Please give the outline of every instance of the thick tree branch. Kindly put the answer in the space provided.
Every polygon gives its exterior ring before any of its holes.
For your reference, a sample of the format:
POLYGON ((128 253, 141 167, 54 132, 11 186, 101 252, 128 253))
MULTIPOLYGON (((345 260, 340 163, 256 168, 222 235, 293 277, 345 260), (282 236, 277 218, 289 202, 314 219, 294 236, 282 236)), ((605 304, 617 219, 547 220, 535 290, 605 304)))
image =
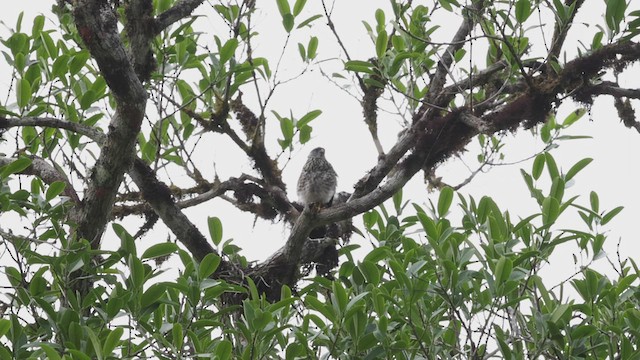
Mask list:
POLYGON ((194 10, 204 2, 204 0, 180 0, 175 3, 175 5, 161 14, 158 15, 155 22, 155 34, 157 35, 165 29, 174 23, 190 15, 194 10))
POLYGON ((76 0, 73 14, 78 31, 99 67, 116 101, 116 110, 110 124, 107 139, 91 174, 88 186, 82 204, 75 218, 79 219, 77 234, 91 242, 93 248, 98 248, 104 228, 109 218, 118 188, 123 180, 125 172, 130 168, 134 155, 134 146, 145 112, 147 95, 131 63, 121 40, 117 25, 117 18, 115 12, 106 1, 95 0, 76 0))
POLYGON ((106 136, 99 128, 91 127, 78 123, 71 122, 50 117, 33 117, 11 118, 6 118, 0 117, 0 129, 5 129, 22 126, 37 126, 62 129, 68 130, 88 137, 100 145, 104 144, 106 140, 106 136))
POLYGON ((624 97, 632 99, 640 99, 640 89, 633 89, 621 88, 617 83, 608 81, 604 81, 595 85, 587 86, 581 90, 581 94, 590 96, 599 95, 610 95, 616 97, 624 97))
POLYGON ((153 0, 130 0, 125 7, 125 15, 127 20, 125 24, 125 28, 130 42, 129 47, 134 68, 141 82, 149 80, 156 65, 151 45, 153 39, 156 35, 154 30, 153 7, 153 0))
MULTIPOLYGON (((25 175, 31 175, 36 176, 49 185, 57 181, 65 183, 64 194, 70 198, 76 205, 80 203, 79 197, 66 175, 55 167, 51 165, 45 160, 41 158, 33 156, 30 156, 31 161, 31 165, 19 173, 25 175)), ((11 158, 0 156, 0 167, 7 165, 18 159, 15 158, 11 158)))
MULTIPOLYGON (((135 159, 130 175, 136 184, 141 190, 144 197, 167 226, 171 229, 174 234, 199 262, 208 254, 213 253, 219 255, 213 248, 210 243, 197 228, 173 201, 170 189, 164 184, 158 180, 152 170, 140 159, 135 159)), ((214 276, 221 277, 224 273, 227 277, 233 268, 227 261, 223 259, 214 276)))

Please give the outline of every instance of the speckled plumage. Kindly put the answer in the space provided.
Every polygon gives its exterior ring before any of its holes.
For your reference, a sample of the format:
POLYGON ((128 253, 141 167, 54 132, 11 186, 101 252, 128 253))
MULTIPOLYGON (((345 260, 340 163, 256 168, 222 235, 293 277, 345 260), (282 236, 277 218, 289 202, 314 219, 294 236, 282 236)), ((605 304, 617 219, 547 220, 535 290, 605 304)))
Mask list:
POLYGON ((311 151, 299 177, 297 189, 298 198, 301 203, 306 206, 313 204, 325 205, 330 203, 336 190, 337 182, 337 175, 330 163, 326 159, 324 155, 325 151, 324 148, 316 148, 311 151))

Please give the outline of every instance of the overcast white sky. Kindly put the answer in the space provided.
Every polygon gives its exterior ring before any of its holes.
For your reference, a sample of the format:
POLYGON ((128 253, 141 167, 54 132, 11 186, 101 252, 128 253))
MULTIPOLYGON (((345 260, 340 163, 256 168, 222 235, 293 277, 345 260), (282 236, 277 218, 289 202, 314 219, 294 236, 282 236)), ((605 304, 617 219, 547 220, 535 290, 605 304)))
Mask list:
MULTIPOLYGON (((565 170, 582 158, 591 157, 596 160, 580 174, 565 196, 581 194, 581 204, 588 204, 588 193, 593 190, 599 193, 602 209, 612 209, 620 204, 626 209, 606 227, 610 238, 606 247, 609 254, 615 255, 617 240, 621 239, 622 254, 640 261, 640 243, 636 226, 640 212, 638 183, 640 179, 638 155, 640 151, 640 134, 622 126, 609 98, 597 100, 590 113, 566 134, 589 135, 594 139, 568 142, 552 152, 560 166, 565 170)), ((317 71, 306 73, 303 77, 280 88, 272 103, 272 108, 285 115, 290 108, 298 117, 313 109, 323 109, 323 115, 312 123, 314 129, 312 142, 296 150, 284 173, 292 200, 296 198, 293 190, 300 170, 308 152, 316 146, 325 146, 327 157, 339 174, 339 190, 350 191, 354 183, 376 163, 376 153, 363 121, 360 107, 356 100, 325 80, 317 71)), ((239 212, 221 200, 187 211, 206 235, 206 216, 217 216, 223 219, 225 238, 235 238, 250 260, 262 260, 283 244, 289 230, 282 225, 258 220, 252 229, 253 217, 239 212)), ((471 194, 477 199, 484 195, 491 196, 503 210, 509 210, 513 218, 530 214, 537 208, 520 175, 520 168, 530 171, 532 161, 514 165, 494 167, 489 173, 480 175, 460 191, 464 194, 471 194)), ((375 53, 360 20, 366 20, 374 24, 373 15, 376 8, 388 9, 388 1, 337 1, 333 20, 355 59, 367 59, 375 53)), ((0 20, 12 28, 20 11, 25 11, 23 28, 30 29, 33 16, 41 12, 52 18, 48 10, 53 1, 31 0, 23 2, 5 2, 0 20)), ((509 137, 505 148, 506 162, 513 162, 528 158, 543 148, 541 141, 532 138, 529 132, 522 130, 509 137)), ((593 28, 593 24, 601 22, 601 1, 592 1, 593 6, 581 11, 580 19, 569 34, 567 50, 574 54, 577 38, 593 28)), ((464 163, 475 169, 475 148, 471 147, 464 160, 451 159, 437 171, 444 181, 456 185, 470 174, 464 163)), ((291 56, 297 58, 297 41, 306 42, 311 31, 320 38, 319 59, 335 58, 333 38, 329 36, 324 22, 320 19, 312 30, 292 41, 289 47, 291 56)), ((249 163, 238 166, 238 160, 223 147, 214 147, 212 159, 222 179, 250 171, 249 163)), ((400 127, 397 116, 380 111, 380 132, 385 150, 393 144, 400 127)), ((576 250, 567 246, 548 267, 560 279, 576 270, 582 263, 574 265, 570 257, 576 250)), ((405 196, 420 204, 437 199, 437 194, 428 194, 420 175, 411 181, 405 190, 405 196)), ((256 18, 257 26, 284 36, 277 12, 260 12, 256 18)), ((282 43, 258 43, 255 52, 269 55, 273 69, 282 43)), ((10 79, 7 67, 2 62, 0 66, 0 95, 4 100, 10 79)), ((435 34, 445 40, 460 20, 451 22, 445 19, 443 28, 435 34)), ((622 86, 636 87, 640 72, 636 66, 633 77, 619 79, 622 86)), ((562 119, 579 106, 568 102, 559 110, 558 119, 562 119)), ((158 231, 148 238, 150 242, 164 241, 167 231, 158 231)), ((368 240, 355 236, 351 242, 368 246, 368 240)), ((285 63, 283 71, 294 70, 299 62, 285 63)), ((605 259, 596 262, 599 269, 609 269, 605 259)), ((120 241, 107 238, 104 243, 117 247, 120 241)), ((206 13, 211 9, 205 4, 199 11, 206 13)), ((260 6, 275 6, 270 2, 260 2, 260 6)), ((566 227, 575 226, 575 222, 566 221, 566 227)), ((51 28, 54 24, 49 20, 44 28, 51 28)), ((8 33, 4 27, 0 32, 4 36, 8 33)), ((581 41, 591 43, 591 37, 581 41)))

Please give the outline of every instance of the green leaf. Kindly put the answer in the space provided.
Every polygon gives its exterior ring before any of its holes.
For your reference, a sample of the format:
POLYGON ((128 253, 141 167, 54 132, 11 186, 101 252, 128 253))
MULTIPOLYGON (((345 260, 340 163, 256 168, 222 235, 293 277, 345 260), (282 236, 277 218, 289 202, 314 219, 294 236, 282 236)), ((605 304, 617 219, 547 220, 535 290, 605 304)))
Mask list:
POLYGON ((549 225, 555 222, 559 215, 559 210, 560 206, 558 200, 553 197, 548 197, 544 199, 542 206, 543 222, 544 225, 549 225))
POLYGON ((587 338, 591 336, 596 334, 599 330, 593 325, 587 324, 589 325, 579 325, 575 327, 571 333, 571 339, 574 340, 582 338, 587 338))
POLYGON ((301 144, 306 144, 310 139, 312 131, 312 127, 307 125, 306 125, 299 129, 299 140, 301 144))
POLYGON ((531 13, 531 4, 529 0, 518 0, 516 3, 515 9, 516 9, 515 13, 516 19, 520 24, 524 23, 530 15, 531 13))
POLYGON ((596 50, 601 48, 602 46, 602 39, 604 35, 604 32, 602 31, 598 31, 594 36, 592 40, 591 47, 592 50, 596 50))
POLYGON ((212 274, 213 274, 218 267, 222 259, 217 255, 213 253, 208 253, 199 264, 198 274, 200 279, 204 279, 208 278, 212 274))
POLYGON ((290 6, 287 0, 276 0, 279 12, 284 19, 284 15, 291 14, 290 6))
POLYGON ((576 174, 592 162, 594 160, 591 158, 584 158, 572 166, 566 174, 564 178, 567 181, 571 180, 576 174))
POLYGON ((18 54, 27 54, 29 50, 29 38, 27 34, 21 33, 17 29, 17 32, 12 35, 8 40, 6 44, 11 50, 14 57, 18 54))
POLYGON ((624 207, 622 206, 618 206, 604 215, 603 216, 601 221, 601 225, 605 225, 610 221, 624 209, 624 207))
POLYGON ((85 352, 75 349, 67 349, 67 350, 72 356, 71 358, 75 360, 92 360, 92 358, 84 353, 85 352))
POLYGON ((172 330, 173 344, 177 349, 181 349, 183 345, 184 337, 182 325, 181 323, 174 323, 173 326, 172 330))
POLYGON ((347 61, 345 64, 345 69, 349 71, 360 72, 364 73, 373 74, 374 72, 373 68, 374 66, 373 64, 369 62, 356 60, 351 60, 353 61, 347 61))
POLYGON ((299 53, 303 61, 307 61, 307 57, 305 48, 303 44, 299 43, 298 42, 298 47, 299 53))
POLYGON ((21 157, 5 166, 0 168, 3 171, 0 173, 0 177, 5 179, 10 175, 19 173, 23 171, 30 166, 32 162, 29 158, 25 157, 21 157))
POLYGON ((541 128, 540 131, 540 135, 541 139, 543 142, 548 144, 550 142, 551 138, 551 129, 549 125, 548 124, 544 124, 541 128))
POLYGON ((496 324, 494 324, 494 328, 500 349, 503 355, 502 358, 505 359, 511 359, 515 358, 511 350, 511 346, 505 341, 507 338, 505 335, 503 330, 496 324))
POLYGON ((498 261, 494 272, 495 280, 496 284, 501 284, 509 279, 513 268, 513 263, 511 259, 502 256, 498 261))
POLYGON ((46 32, 42 32, 39 34, 39 38, 40 37, 47 54, 49 58, 54 59, 58 57, 58 48, 54 42, 51 36, 46 32))
POLYGON ((598 213, 599 211, 599 198, 597 193, 593 191, 591 191, 590 194, 590 199, 591 209, 594 213, 598 213))
MULTIPOLYGON (((336 315, 331 307, 319 300, 315 296, 307 295, 304 300, 305 305, 311 310, 315 310, 321 313, 324 317, 330 321, 335 321, 336 315)), ((323 324, 322 320, 318 318, 317 321, 319 324, 323 324)), ((314 320, 316 319, 311 319, 314 320)))
POLYGON ((361 272, 367 281, 375 286, 379 284, 381 280, 381 274, 379 269, 377 265, 370 261, 364 260, 360 265, 359 263, 359 268, 361 272))
POLYGON ((532 177, 537 180, 541 175, 544 168, 545 162, 546 157, 545 157, 544 153, 540 153, 542 154, 537 155, 534 161, 532 169, 532 177))
POLYGON ((447 0, 438 0, 438 1, 443 8, 450 12, 454 11, 453 10, 451 3, 455 1, 447 0))
POLYGON ((35 38, 39 37, 40 34, 44 26, 45 19, 43 15, 37 15, 33 20, 32 33, 32 37, 35 38))
POLYGON ((81 110, 85 110, 88 109, 94 102, 96 100, 97 96, 93 90, 89 89, 80 97, 80 101, 79 101, 81 110))
POLYGON ((73 55, 73 56, 70 61, 68 67, 69 65, 69 72, 72 76, 73 75, 77 74, 83 68, 90 57, 90 55, 88 51, 81 51, 73 55))
POLYGON ((20 108, 26 107, 29 103, 31 99, 32 92, 31 85, 27 79, 21 78, 17 83, 16 95, 17 97, 17 103, 20 108))
POLYGON ((310 26, 311 23, 316 20, 323 17, 321 16, 323 15, 314 15, 300 23, 297 27, 298 29, 302 28, 306 26, 310 26))
POLYGON ((84 330, 87 334, 89 336, 90 342, 94 350, 96 356, 98 360, 102 360, 104 358, 102 352, 102 347, 98 338, 94 331, 88 326, 83 326, 84 330))
POLYGON ((102 348, 102 353, 106 356, 110 356, 113 352, 121 338, 123 333, 123 328, 119 327, 110 332, 105 341, 102 348))
POLYGON ((449 210, 453 199, 454 193, 453 189, 447 186, 442 189, 439 196, 438 205, 438 213, 440 217, 444 218, 449 210))
POLYGON ((293 121, 288 118, 282 117, 278 120, 280 120, 281 129, 283 136, 285 140, 290 140, 293 138, 294 132, 294 128, 293 121))
POLYGON ((555 198, 560 203, 562 203, 562 199, 564 194, 565 186, 565 181, 560 177, 558 177, 553 180, 549 196, 555 198))
POLYGON ((171 242, 165 242, 153 245, 143 252, 141 259, 150 259, 167 256, 177 251, 178 247, 175 243, 171 242))
POLYGON ((309 41, 307 48, 307 55, 308 59, 313 59, 316 57, 317 53, 318 43, 318 39, 316 36, 312 36, 309 41))
POLYGON ((235 38, 230 38, 220 49, 220 64, 224 64, 228 61, 233 57, 238 46, 238 40, 235 38))
POLYGON ((218 246, 222 240, 223 232, 222 224, 220 219, 216 217, 208 217, 208 223, 209 233, 213 242, 216 246, 218 246))
POLYGON ((559 323, 558 322, 566 313, 571 311, 571 304, 558 304, 554 311, 552 312, 550 321, 555 324, 559 323))
POLYGON ((609 28, 615 33, 620 32, 620 24, 624 18, 624 14, 626 10, 627 6, 626 0, 606 0, 606 11, 605 16, 606 22, 609 28))
POLYGON ((23 286, 22 282, 23 278, 20 272, 15 268, 6 266, 4 270, 5 275, 10 284, 14 287, 18 287, 23 286))
POLYGON ((555 6, 556 13, 561 22, 561 23, 565 23, 568 19, 567 11, 566 10, 565 6, 561 0, 553 0, 554 8, 555 6))
POLYGON ((44 351, 47 356, 47 359, 54 360, 60 360, 61 358, 57 350, 50 346, 45 344, 40 344, 41 349, 44 351))
POLYGON ((140 304, 141 308, 145 308, 159 301, 163 295, 167 292, 167 285, 163 283, 157 283, 150 286, 143 294, 140 299, 140 304))
POLYGON ((283 16, 283 20, 282 22, 284 27, 288 34, 293 29, 294 23, 294 16, 291 14, 286 14, 284 15, 283 16))
POLYGON ((385 54, 387 49, 388 37, 386 30, 382 30, 378 35, 377 39, 376 40, 376 53, 378 57, 378 58, 382 58, 385 54))
POLYGON ((400 214, 402 210, 402 204, 403 192, 401 187, 392 197, 393 204, 397 214, 400 214))
MULTIPOLYGON (((619 295, 626 291, 638 277, 639 276, 635 274, 631 274, 621 278, 616 286, 616 293, 619 295)), ((2 333, 0 330, 0 337, 2 333)))
POLYGON ((351 298, 346 307, 345 306, 345 311, 349 311, 351 309, 359 302, 365 297, 369 295, 370 293, 371 292, 365 291, 351 298))
POLYGON ((394 49, 399 51, 403 51, 406 49, 406 45, 404 40, 401 36, 395 35, 392 38, 392 44, 394 49))
POLYGON ((48 188, 46 192, 46 201, 50 201, 64 191, 66 185, 67 184, 61 181, 54 181, 48 188))
POLYGON ((386 21, 385 18, 385 14, 383 10, 381 9, 377 9, 375 12, 375 17, 377 25, 380 26, 384 27, 386 21))
POLYGON ((363 221, 367 229, 370 229, 377 223, 379 216, 378 212, 376 210, 372 210, 363 214, 363 221))
POLYGON ((137 252, 135 241, 131 235, 121 224, 113 223, 112 227, 113 231, 120 239, 120 247, 128 254, 132 254, 135 256, 137 252))
POLYGON ((139 291, 144 283, 145 279, 145 272, 144 267, 140 259, 132 254, 130 254, 127 262, 129 267, 130 273, 130 278, 132 287, 129 289, 139 291))
POLYGON ((214 354, 216 355, 218 359, 222 360, 231 359, 232 350, 233 348, 233 344, 228 340, 225 339, 219 342, 215 348, 214 354))
POLYGON ((296 0, 295 5, 294 3, 293 14, 294 16, 298 16, 300 14, 304 7, 307 1, 308 0, 296 0))
POLYGON ((547 166, 551 179, 556 179, 559 175, 559 171, 556 163, 553 157, 550 153, 546 152, 544 153, 547 166))
POLYGON ((313 110, 304 115, 304 116, 297 121, 296 126, 299 129, 305 126, 311 121, 318 117, 318 116, 322 114, 322 110, 313 110))
POLYGON ((565 118, 562 124, 562 127, 566 128, 570 126, 581 118, 587 111, 585 108, 579 108, 574 111, 565 118))
POLYGON ((343 311, 345 310, 348 302, 348 296, 345 290, 340 281, 333 281, 332 284, 332 292, 335 297, 335 299, 337 303, 338 309, 342 310, 343 311))
POLYGON ((53 77, 63 79, 68 70, 69 55, 65 54, 61 54, 53 63, 52 68, 52 75, 53 77))
POLYGON ((1 337, 8 333, 8 332, 11 328, 11 321, 7 319, 0 319, 0 337, 1 337))

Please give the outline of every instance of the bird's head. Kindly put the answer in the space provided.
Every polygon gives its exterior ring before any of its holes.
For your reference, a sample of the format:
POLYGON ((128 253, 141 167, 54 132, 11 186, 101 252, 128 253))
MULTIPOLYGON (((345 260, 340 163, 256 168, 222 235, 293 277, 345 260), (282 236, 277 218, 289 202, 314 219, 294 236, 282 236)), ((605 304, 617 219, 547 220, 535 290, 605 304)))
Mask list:
POLYGON ((309 158, 323 158, 325 153, 325 149, 321 147, 320 147, 313 149, 309 154, 309 158))

